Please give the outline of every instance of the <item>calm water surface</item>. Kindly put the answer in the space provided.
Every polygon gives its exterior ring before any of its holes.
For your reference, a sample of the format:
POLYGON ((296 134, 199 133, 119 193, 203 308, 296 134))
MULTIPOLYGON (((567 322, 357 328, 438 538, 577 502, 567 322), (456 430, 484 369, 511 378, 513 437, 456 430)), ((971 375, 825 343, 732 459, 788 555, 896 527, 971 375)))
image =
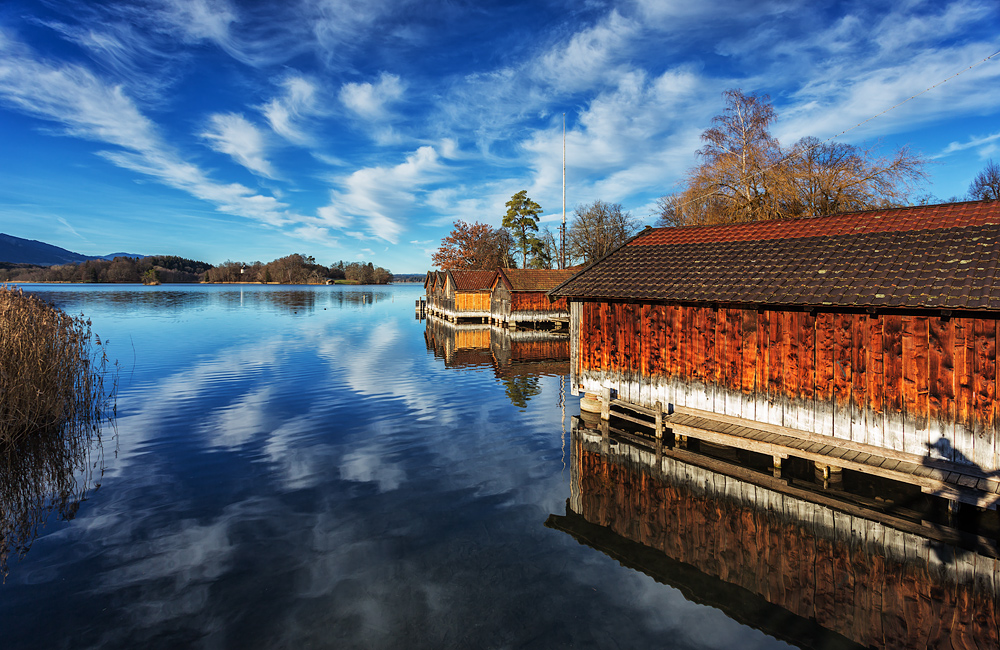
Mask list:
MULTIPOLYGON (((100 286, 34 285, 25 288, 72 313, 84 313, 120 364, 117 435, 105 430, 103 476, 70 522, 51 516, 22 560, 13 560, 0 599, 3 647, 413 648, 468 647, 503 648, 607 647, 744 648, 790 647, 767 633, 785 616, 767 608, 751 610, 759 620, 740 619, 740 604, 751 592, 717 590, 714 601, 634 559, 626 558, 570 521, 571 501, 592 520, 621 520, 607 510, 627 506, 627 497, 601 489, 574 467, 588 450, 571 433, 571 416, 579 413, 578 400, 568 395, 567 364, 548 359, 498 364, 475 329, 432 327, 414 317, 414 302, 423 287, 100 286)), ((813 637, 818 647, 843 647, 844 636, 813 637)), ((653 523, 635 518, 647 534, 653 523)))

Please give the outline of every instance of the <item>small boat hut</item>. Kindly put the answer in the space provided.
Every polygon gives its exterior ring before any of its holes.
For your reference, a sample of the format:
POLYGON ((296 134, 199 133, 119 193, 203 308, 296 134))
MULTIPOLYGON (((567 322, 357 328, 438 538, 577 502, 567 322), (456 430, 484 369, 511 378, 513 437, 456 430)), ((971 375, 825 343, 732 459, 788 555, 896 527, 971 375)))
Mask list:
POLYGON ((503 268, 498 271, 491 288, 491 316, 494 323, 512 328, 554 324, 558 326, 569 320, 569 308, 565 299, 549 300, 548 292, 572 276, 578 269, 517 269, 503 268))
POLYGON ((424 283, 426 302, 426 311, 430 314, 438 314, 444 295, 444 282, 446 277, 446 273, 442 271, 428 271, 424 283))
POLYGON ((439 292, 433 313, 454 322, 472 319, 485 323, 490 319, 490 290, 497 271, 471 270, 448 270, 439 273, 437 285, 439 292))
POLYGON ((969 202, 872 211, 785 221, 647 230, 550 292, 551 297, 571 302, 571 385, 574 392, 600 396, 605 419, 614 406, 661 420, 673 433, 773 454, 776 466, 790 454, 828 465, 827 469, 856 468, 892 478, 903 476, 951 499, 993 507, 1000 494, 996 346, 1000 325, 1000 202, 969 202))

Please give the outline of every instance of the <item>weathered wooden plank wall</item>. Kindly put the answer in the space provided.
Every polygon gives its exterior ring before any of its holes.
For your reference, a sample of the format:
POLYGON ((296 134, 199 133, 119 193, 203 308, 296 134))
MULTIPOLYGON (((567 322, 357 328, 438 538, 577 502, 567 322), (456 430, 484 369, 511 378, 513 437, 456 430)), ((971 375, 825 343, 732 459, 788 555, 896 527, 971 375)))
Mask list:
POLYGON ((516 291, 511 293, 511 299, 512 311, 530 311, 553 312, 563 312, 568 313, 569 309, 566 298, 561 298, 551 303, 546 293, 542 292, 522 292, 516 291))
MULTIPOLYGON (((571 314, 570 323, 570 372, 571 376, 578 376, 581 367, 580 362, 580 345, 582 338, 582 331, 583 327, 582 318, 582 307, 581 303, 575 302, 570 305, 571 314)), ((573 383, 571 386, 571 394, 577 396, 579 392, 577 384, 573 383)))
POLYGON ((498 280, 496 281, 491 293, 491 303, 490 310, 493 318, 502 319, 510 314, 511 302, 511 294, 504 284, 498 280))
POLYGON ((996 347, 1000 320, 953 316, 809 312, 622 303, 581 303, 579 319, 577 372, 585 390, 597 390, 603 382, 613 387, 621 398, 650 407, 657 401, 733 415, 925 456, 933 445, 934 455, 992 470, 999 468, 996 347))
POLYGON ((456 312, 484 312, 489 315, 491 309, 489 292, 456 292, 455 299, 456 312))

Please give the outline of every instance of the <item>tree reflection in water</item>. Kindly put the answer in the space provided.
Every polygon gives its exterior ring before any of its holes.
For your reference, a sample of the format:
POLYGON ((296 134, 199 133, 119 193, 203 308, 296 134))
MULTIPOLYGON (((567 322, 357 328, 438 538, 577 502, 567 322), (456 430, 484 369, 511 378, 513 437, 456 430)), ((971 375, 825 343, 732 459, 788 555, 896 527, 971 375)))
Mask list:
POLYGON ((503 379, 505 393, 513 405, 523 409, 527 407, 527 403, 532 398, 540 393, 541 389, 538 377, 529 375, 515 375, 503 379))

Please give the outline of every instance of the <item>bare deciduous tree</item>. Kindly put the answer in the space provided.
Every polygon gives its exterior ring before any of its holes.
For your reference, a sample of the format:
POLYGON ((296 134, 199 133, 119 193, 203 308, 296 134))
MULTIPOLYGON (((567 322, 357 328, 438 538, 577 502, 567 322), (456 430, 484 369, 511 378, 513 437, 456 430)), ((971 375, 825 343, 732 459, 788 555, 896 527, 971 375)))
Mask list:
POLYGON ((622 244, 639 230, 638 222, 629 212, 623 211, 620 203, 610 204, 597 200, 592 205, 576 207, 573 221, 568 230, 567 234, 569 253, 572 258, 587 263, 596 261, 622 244))
POLYGON ((823 143, 813 137, 806 137, 798 141, 787 155, 780 178, 783 186, 777 191, 783 195, 784 217, 816 216, 906 204, 917 182, 925 176, 922 170, 924 160, 905 147, 900 148, 890 157, 880 157, 874 148, 864 149, 844 143, 823 143))
POLYGON ((1000 168, 991 158, 982 171, 978 174, 970 185, 969 192, 970 198, 974 200, 986 200, 993 201, 1000 200, 1000 168))
POLYGON ((542 269, 551 269, 554 263, 558 260, 559 252, 555 237, 551 230, 547 226, 541 230, 538 237, 534 238, 530 251, 530 258, 528 264, 528 268, 542 269))
POLYGON ((727 105, 722 115, 713 118, 713 126, 702 135, 705 145, 698 152, 701 162, 688 173, 683 190, 659 198, 654 213, 660 226, 715 224, 812 216, 906 204, 917 183, 925 177, 923 170, 925 160, 904 146, 888 157, 881 157, 874 148, 864 149, 843 143, 825 143, 811 137, 803 138, 789 149, 783 149, 767 130, 777 116, 766 95, 746 94, 737 89, 724 92, 727 105))

